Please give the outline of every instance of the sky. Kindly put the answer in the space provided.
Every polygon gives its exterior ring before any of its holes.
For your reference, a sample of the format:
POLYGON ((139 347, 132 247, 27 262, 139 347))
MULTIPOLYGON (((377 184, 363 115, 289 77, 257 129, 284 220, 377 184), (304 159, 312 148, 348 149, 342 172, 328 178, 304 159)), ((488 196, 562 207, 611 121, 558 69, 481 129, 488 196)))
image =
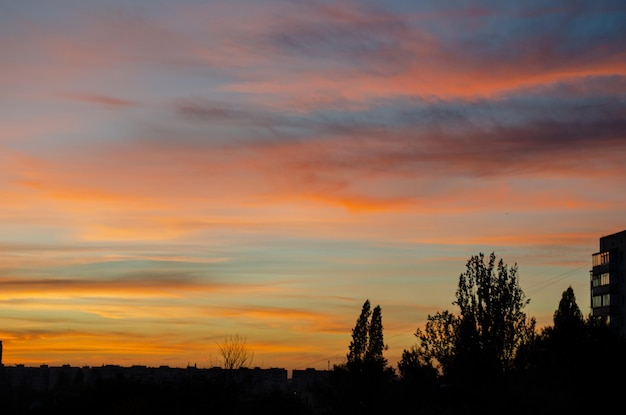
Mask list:
POLYGON ((517 264, 520 284, 530 302, 524 311, 542 327, 550 324, 562 294, 570 285, 585 316, 590 312, 589 275, 592 254, 599 250, 599 237, 626 230, 626 3, 619 1, 268 1, 0 1, 0 330, 4 364, 188 366, 209 367, 222 363, 218 348, 230 335, 244 338, 254 358, 252 366, 326 369, 345 360, 353 328, 366 299, 381 307, 388 362, 395 367, 403 351, 418 342, 413 334, 434 312, 458 309, 453 305, 458 279, 471 255, 494 253, 511 267, 517 264))

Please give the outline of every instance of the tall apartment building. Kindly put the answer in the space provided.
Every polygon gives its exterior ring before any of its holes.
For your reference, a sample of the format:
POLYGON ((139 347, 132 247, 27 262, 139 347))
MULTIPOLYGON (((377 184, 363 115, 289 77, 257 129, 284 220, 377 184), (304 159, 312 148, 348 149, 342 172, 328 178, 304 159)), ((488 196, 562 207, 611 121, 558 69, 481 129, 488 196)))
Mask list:
POLYGON ((591 298, 591 316, 596 317, 606 317, 611 328, 618 334, 626 336, 626 262, 625 258, 626 244, 626 230, 620 232, 601 237, 599 241, 599 252, 593 254, 590 286, 591 298))

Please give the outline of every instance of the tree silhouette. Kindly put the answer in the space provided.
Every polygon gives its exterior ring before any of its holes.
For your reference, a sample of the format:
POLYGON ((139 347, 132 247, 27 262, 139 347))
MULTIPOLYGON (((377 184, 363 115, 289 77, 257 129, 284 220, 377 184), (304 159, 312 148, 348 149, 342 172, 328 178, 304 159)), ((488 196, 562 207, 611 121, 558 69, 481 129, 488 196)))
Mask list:
POLYGON ((352 340, 349 346, 349 351, 347 355, 347 366, 349 370, 358 371, 382 372, 388 364, 382 353, 388 348, 384 343, 382 316, 382 309, 378 304, 372 311, 370 302, 368 298, 364 303, 360 314, 352 331, 352 340))
POLYGON ((529 302, 519 284, 516 264, 510 268, 500 259, 497 263, 495 254, 491 253, 486 263, 483 252, 476 256, 472 256, 466 265, 466 271, 460 275, 455 304, 460 307, 460 322, 458 328, 455 359, 462 376, 475 377, 476 370, 487 376, 493 376, 512 368, 516 350, 535 332, 535 318, 528 319, 523 309, 529 302))
POLYGON ((349 352, 347 356, 347 361, 349 366, 359 365, 362 364, 365 359, 366 351, 368 350, 369 330, 369 321, 371 314, 370 302, 368 298, 363 305, 359 318, 358 318, 355 326, 352 331, 352 340, 349 346, 349 352))
MULTIPOLYGON (((589 385, 581 380, 618 379, 626 368, 626 357, 623 352, 625 345, 624 341, 611 334, 608 323, 590 316, 585 320, 577 304, 573 289, 570 285, 563 293, 553 317, 553 326, 547 326, 542 329, 540 334, 529 340, 517 354, 516 365, 520 376, 518 385, 519 389, 527 391, 527 396, 532 398, 525 404, 535 406, 529 413, 536 413, 536 409, 540 407, 543 413, 564 412, 573 413, 607 411, 611 409, 606 404, 611 400, 592 400, 588 399, 589 385)), ((606 396, 614 396, 622 392, 624 382, 604 382, 602 390, 606 396)))
POLYGON ((231 335, 226 337, 223 343, 218 345, 223 361, 223 368, 229 370, 241 369, 251 364, 253 360, 254 354, 248 346, 246 338, 238 335, 231 335))
MULTIPOLYGON (((514 367, 514 357, 521 345, 526 343, 535 333, 535 318, 528 319, 523 309, 529 302, 519 284, 517 273, 517 264, 510 268, 500 259, 496 264, 496 256, 492 252, 486 262, 484 253, 470 257, 466 264, 466 271, 460 275, 454 305, 458 305, 460 311, 458 315, 445 311, 428 316, 425 331, 417 330, 415 334, 420 341, 420 346, 412 351, 421 355, 422 361, 437 365, 443 375, 451 381, 463 383, 467 386, 474 386, 485 380, 493 381, 501 374, 514 367)), ((406 358, 413 358, 412 353, 407 353, 406 358)), ((402 363, 410 364, 409 360, 402 363)))
POLYGON ((416 406, 415 397, 417 391, 422 395, 420 401, 424 404, 431 401, 437 391, 438 372, 429 359, 425 355, 419 347, 413 346, 411 349, 403 351, 401 359, 398 363, 398 369, 401 381, 399 385, 403 389, 399 392, 401 397, 405 397, 408 404, 404 406, 416 406))
POLYGON ((568 333, 565 335, 576 335, 576 333, 580 333, 584 326, 584 319, 581 311, 576 302, 576 298, 572 287, 570 285, 563 293, 557 310, 555 311, 553 319, 555 332, 564 333, 568 333))
POLYGON ((387 366, 387 362, 382 353, 388 348, 384 343, 382 317, 382 309, 378 304, 372 311, 369 299, 364 302, 360 314, 352 331, 352 339, 349 345, 349 350, 346 363, 335 366, 330 380, 332 388, 327 398, 334 402, 335 409, 340 413, 372 413, 382 410, 390 382, 393 375, 393 369, 387 366))
POLYGON ((367 348, 365 355, 365 360, 366 364, 373 365, 379 369, 383 369, 387 365, 387 361, 383 356, 383 351, 387 349, 384 343, 381 307, 377 305, 373 310, 369 326, 368 335, 369 336, 367 348))
MULTIPOLYGON (((428 315, 424 331, 418 328, 415 334, 421 344, 405 355, 407 358, 414 360, 413 355, 419 355, 419 361, 430 364, 442 374, 447 375, 454 362, 455 349, 457 342, 457 337, 458 327, 460 320, 457 316, 446 310, 432 315, 428 315)), ((401 363, 410 365, 410 361, 403 361, 401 363)), ((403 353, 403 360, 405 356, 403 353)))

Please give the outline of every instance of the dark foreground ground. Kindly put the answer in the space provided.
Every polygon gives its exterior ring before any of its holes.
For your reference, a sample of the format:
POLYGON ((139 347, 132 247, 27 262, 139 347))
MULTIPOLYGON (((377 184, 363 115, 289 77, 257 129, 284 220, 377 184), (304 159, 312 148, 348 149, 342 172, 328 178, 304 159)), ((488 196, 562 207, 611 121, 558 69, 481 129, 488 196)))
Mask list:
POLYGON ((292 415, 327 414, 380 414, 393 413, 438 415, 459 414, 533 414, 594 413, 603 407, 607 410, 606 403, 589 393, 580 393, 584 389, 569 392, 559 389, 557 384, 551 389, 548 382, 541 382, 534 386, 523 385, 519 388, 508 387, 504 390, 498 387, 478 388, 470 393, 443 387, 428 390, 404 387, 400 382, 386 391, 374 390, 360 396, 349 390, 338 390, 336 385, 326 384, 312 385, 304 391, 291 388, 267 388, 252 384, 240 383, 236 384, 226 381, 191 381, 183 383, 152 383, 120 378, 95 383, 91 385, 77 384, 61 385, 54 390, 35 390, 29 387, 6 388, 0 389, 0 414, 63 414, 110 415, 173 414, 187 415, 204 414, 288 414, 292 415))

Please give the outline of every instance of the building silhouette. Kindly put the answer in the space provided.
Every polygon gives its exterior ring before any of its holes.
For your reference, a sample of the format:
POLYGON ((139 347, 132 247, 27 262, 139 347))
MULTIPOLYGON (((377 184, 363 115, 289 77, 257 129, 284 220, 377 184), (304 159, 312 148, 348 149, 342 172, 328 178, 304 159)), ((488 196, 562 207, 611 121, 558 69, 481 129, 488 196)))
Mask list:
POLYGON ((592 254, 592 269, 590 273, 591 315, 595 318, 606 318, 611 329, 618 335, 626 336, 626 263, 624 259, 626 248, 626 230, 601 237, 599 241, 599 252, 592 254))
POLYGON ((123 379, 142 382, 146 384, 185 384, 191 380, 220 381, 228 380, 232 384, 245 384, 251 386, 258 392, 266 392, 274 390, 284 391, 291 389, 299 393, 306 392, 311 386, 328 379, 329 371, 312 369, 300 370, 293 370, 293 379, 288 378, 288 371, 283 368, 242 368, 229 370, 219 367, 199 368, 195 365, 184 368, 166 366, 152 367, 140 365, 135 365, 128 367, 110 364, 92 367, 88 366, 77 367, 67 364, 60 366, 51 366, 44 364, 37 366, 27 366, 23 364, 9 365, 3 365, 1 360, 2 352, 2 341, 0 341, 0 393, 3 389, 20 388, 29 388, 35 390, 54 390, 60 386, 75 385, 95 385, 102 381, 119 381, 123 379))

